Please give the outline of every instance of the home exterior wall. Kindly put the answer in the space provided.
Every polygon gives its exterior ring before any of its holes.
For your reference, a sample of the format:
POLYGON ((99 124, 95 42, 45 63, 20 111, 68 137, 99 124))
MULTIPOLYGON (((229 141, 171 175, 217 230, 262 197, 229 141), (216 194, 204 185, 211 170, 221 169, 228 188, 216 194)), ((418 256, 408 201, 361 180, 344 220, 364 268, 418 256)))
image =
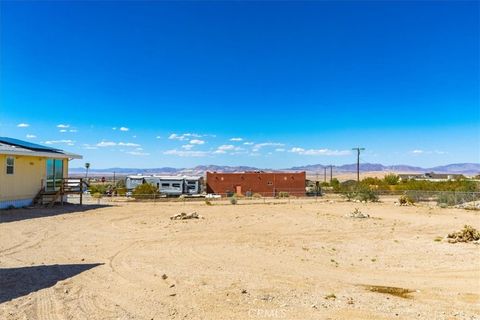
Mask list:
MULTIPOLYGON (((46 157, 40 157, 15 155, 14 175, 6 174, 6 160, 9 155, 0 155, 0 209, 6 208, 10 206, 18 207, 30 205, 33 199, 42 187, 46 177, 46 157)), ((63 170, 64 177, 68 177, 68 159, 63 159, 63 170)))
POLYGON ((225 194, 229 192, 238 193, 244 195, 248 192, 261 194, 263 196, 276 196, 280 192, 287 192, 291 195, 301 196, 305 195, 306 172, 282 173, 254 172, 238 173, 225 173, 207 172, 206 177, 207 193, 225 194))

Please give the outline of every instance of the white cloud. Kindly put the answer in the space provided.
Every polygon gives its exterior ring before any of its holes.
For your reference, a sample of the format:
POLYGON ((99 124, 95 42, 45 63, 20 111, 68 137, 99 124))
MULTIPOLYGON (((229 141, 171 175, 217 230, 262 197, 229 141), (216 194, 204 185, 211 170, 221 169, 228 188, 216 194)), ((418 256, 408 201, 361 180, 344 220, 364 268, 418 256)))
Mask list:
POLYGON ((57 128, 64 128, 62 129, 68 128, 71 126, 67 124, 59 124, 58 126, 57 124, 57 128))
POLYGON ((125 142, 121 142, 117 143, 112 141, 102 141, 96 144, 97 147, 112 147, 116 146, 129 147, 139 147, 142 145, 135 143, 125 142))
POLYGON ((117 145, 117 143, 109 141, 104 141, 97 143, 96 146, 99 147, 112 147, 117 145))
POLYGON ((238 154, 238 151, 242 151, 243 149, 239 147, 237 147, 233 145, 222 145, 218 147, 217 148, 213 153, 214 154, 224 154, 228 152, 226 151, 234 151, 236 152, 230 154, 238 154))
POLYGON ((76 141, 68 140, 51 140, 49 141, 45 141, 44 143, 48 145, 57 144, 65 144, 71 146, 73 146, 75 142, 76 141))
POLYGON ((283 148, 276 148, 275 151, 278 152, 284 152, 287 150, 283 148))
POLYGON ((235 148, 235 146, 233 145, 222 145, 218 147, 217 150, 221 150, 225 151, 230 150, 234 150, 235 148))
POLYGON ((332 150, 324 148, 325 149, 306 149, 298 147, 294 147, 289 150, 289 152, 296 153, 302 155, 313 155, 334 156, 342 156, 351 154, 352 153, 348 150, 332 150))
POLYGON ((150 155, 150 153, 135 151, 130 151, 125 153, 136 156, 146 156, 150 155))
POLYGON ((270 142, 266 142, 264 143, 259 143, 254 145, 252 149, 252 151, 256 152, 260 151, 261 148, 268 147, 273 147, 277 146, 280 147, 285 145, 282 143, 270 142))
POLYGON ((186 144, 188 145, 183 145, 181 146, 182 148, 187 150, 191 150, 194 146, 193 144, 186 144))
POLYGON ((180 141, 189 140, 192 138, 199 138, 207 135, 203 135, 194 133, 186 133, 180 134, 172 133, 168 138, 168 139, 173 140, 178 140, 180 141))
POLYGON ((242 144, 247 145, 252 145, 255 143, 253 142, 245 142, 242 144))
POLYGON ((230 141, 243 141, 243 138, 237 137, 233 137, 235 138, 231 138, 230 141))
POLYGON ((208 155, 208 152, 204 151, 198 151, 182 150, 178 150, 174 149, 172 150, 168 150, 163 153, 166 155, 173 155, 183 157, 204 157, 208 155))
POLYGON ((17 124, 17 127, 21 128, 25 128, 31 126, 29 124, 25 123, 19 123, 21 124, 17 124))
POLYGON ((117 130, 117 128, 116 127, 112 127, 112 130, 117 130))
POLYGON ((69 132, 74 133, 78 132, 78 130, 76 129, 70 129, 69 132))
POLYGON ((414 155, 431 154, 436 154, 440 155, 447 154, 447 152, 443 151, 435 150, 433 151, 427 150, 416 149, 409 152, 414 155))
POLYGON ((129 131, 129 128, 125 127, 120 127, 120 129, 118 130, 123 131, 129 131))
POLYGON ((58 131, 62 133, 67 132, 67 130, 66 129, 62 129, 58 131))
POLYGON ((119 146, 135 147, 139 147, 141 145, 139 144, 133 143, 119 142, 118 145, 119 146))
POLYGON ((27 133, 26 138, 31 139, 37 138, 36 137, 36 136, 32 134, 28 134, 27 133))
POLYGON ((161 139, 161 136, 156 136, 156 139, 161 139))
POLYGON ((83 144, 83 148, 86 149, 93 150, 98 149, 98 147, 87 144, 83 144))
POLYGON ((191 144, 202 145, 206 142, 203 140, 197 139, 193 139, 192 140, 191 139, 189 143, 191 144))

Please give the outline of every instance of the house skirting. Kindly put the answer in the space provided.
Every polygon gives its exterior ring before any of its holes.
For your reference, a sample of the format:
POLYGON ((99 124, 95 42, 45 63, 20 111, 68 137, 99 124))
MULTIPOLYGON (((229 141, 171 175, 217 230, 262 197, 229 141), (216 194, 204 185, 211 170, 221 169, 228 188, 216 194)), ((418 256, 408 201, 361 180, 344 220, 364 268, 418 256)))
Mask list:
POLYGON ((0 200, 0 210, 2 209, 6 209, 12 207, 18 208, 23 207, 29 206, 32 204, 33 200, 32 198, 28 198, 28 199, 7 200, 0 200))

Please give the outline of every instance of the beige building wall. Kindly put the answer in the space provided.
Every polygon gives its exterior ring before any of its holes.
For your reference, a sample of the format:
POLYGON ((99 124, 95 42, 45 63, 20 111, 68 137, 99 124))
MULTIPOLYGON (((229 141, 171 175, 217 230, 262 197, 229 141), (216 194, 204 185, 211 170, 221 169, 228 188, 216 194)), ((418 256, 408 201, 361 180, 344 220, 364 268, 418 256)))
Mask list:
MULTIPOLYGON (((46 157, 22 156, 13 156, 15 159, 14 174, 6 174, 6 160, 9 155, 0 155, 0 201, 26 199, 33 199, 45 182, 46 176, 46 157)), ((63 163, 64 177, 68 177, 68 159, 63 159, 63 163)))

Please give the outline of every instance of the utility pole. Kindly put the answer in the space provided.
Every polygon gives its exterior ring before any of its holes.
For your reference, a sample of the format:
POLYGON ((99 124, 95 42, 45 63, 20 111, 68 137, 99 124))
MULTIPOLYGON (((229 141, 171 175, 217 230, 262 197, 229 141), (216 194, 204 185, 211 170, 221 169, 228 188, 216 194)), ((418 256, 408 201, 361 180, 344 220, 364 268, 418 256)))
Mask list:
POLYGON ((333 176, 333 172, 332 174, 333 170, 333 165, 330 165, 330 185, 332 182, 333 176))
POLYGON ((352 148, 352 150, 356 150, 357 152, 357 183, 361 182, 360 181, 359 177, 360 167, 360 153, 365 150, 365 148, 357 147, 356 148, 352 148))
POLYGON ((324 167, 324 182, 326 182, 326 181, 327 177, 326 179, 327 175, 327 167, 324 167))

